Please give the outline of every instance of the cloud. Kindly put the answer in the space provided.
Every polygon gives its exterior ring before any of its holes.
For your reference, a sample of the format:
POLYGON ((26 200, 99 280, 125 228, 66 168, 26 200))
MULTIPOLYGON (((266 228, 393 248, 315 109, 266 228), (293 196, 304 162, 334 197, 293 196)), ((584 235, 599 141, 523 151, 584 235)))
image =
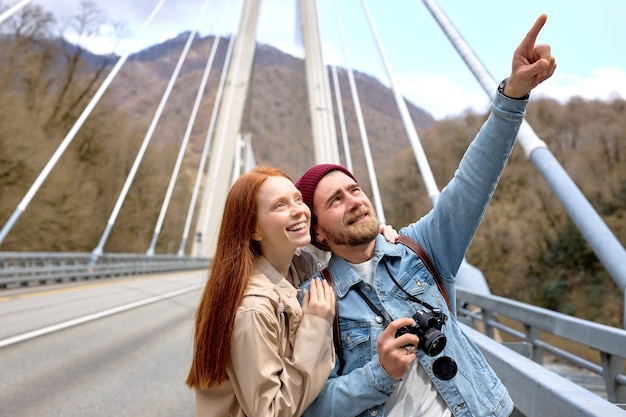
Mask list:
MULTIPOLYGON (((146 33, 138 39, 133 36, 158 2, 155 0, 97 0, 96 4, 117 23, 104 24, 98 35, 89 40, 88 48, 97 53, 136 51, 192 28, 201 4, 201 0, 172 1, 166 2, 146 33), (121 26, 125 29, 120 34, 121 26)), ((480 86, 464 71, 456 71, 455 65, 439 63, 444 66, 431 68, 429 73, 395 67, 397 85, 403 95, 415 105, 425 109, 438 119, 458 115, 469 109, 479 112, 488 111, 489 99, 480 86)), ((619 69, 621 60, 613 60, 585 76, 563 72, 564 66, 549 80, 536 88, 532 97, 551 97, 563 103, 576 96, 586 99, 611 100, 617 98, 626 98, 626 72, 619 69)), ((292 0, 269 0, 262 4, 260 17, 257 28, 258 41, 275 46, 288 53, 302 57, 302 40, 297 33, 296 12, 292 0)), ((228 33, 237 27, 241 0, 211 0, 209 10, 199 29, 202 35, 209 33, 228 33), (224 12, 226 4, 233 6, 228 13, 224 12)), ((349 47, 349 60, 352 69, 376 76, 386 85, 387 79, 380 65, 360 39, 359 47, 349 47)), ((33 4, 40 4, 47 10, 52 10, 62 20, 77 13, 81 0, 35 0, 33 4)), ((345 65, 339 45, 329 46, 325 42, 324 53, 328 63, 332 62, 340 66, 345 65)), ((579 64, 574 71, 585 71, 579 64)), ((612 55, 601 54, 604 58, 612 55)), ((572 43, 568 36, 567 43, 572 43)))
POLYGON ((408 78, 404 76, 396 76, 396 82, 398 87, 404 96, 415 105, 425 110, 431 114, 437 119, 442 119, 446 117, 459 115, 468 109, 471 109, 477 112, 484 112, 488 110, 489 106, 489 99, 482 90, 469 91, 461 87, 458 83, 451 79, 443 76, 420 76, 408 78))
MULTIPOLYGON (((424 109, 433 115, 437 119, 456 116, 470 109, 476 112, 481 113, 488 111, 490 100, 480 87, 468 89, 464 83, 460 84, 456 81, 444 76, 422 76, 418 74, 410 78, 405 76, 396 77, 397 83, 403 95, 415 105, 424 109)), ((551 78, 537 87, 533 92, 533 98, 542 97, 551 98, 564 103, 575 97, 580 97, 587 100, 594 100, 611 101, 617 99, 626 99, 626 73, 616 68, 605 68, 592 71, 592 76, 585 78, 570 74, 556 74, 551 78)))
POLYGON ((589 100, 597 100, 610 101, 616 99, 626 99, 626 73, 616 68, 604 68, 594 70, 591 76, 586 78, 571 74, 555 74, 555 76, 537 88, 537 95, 553 98, 561 102, 565 102, 574 97, 580 97, 589 100))

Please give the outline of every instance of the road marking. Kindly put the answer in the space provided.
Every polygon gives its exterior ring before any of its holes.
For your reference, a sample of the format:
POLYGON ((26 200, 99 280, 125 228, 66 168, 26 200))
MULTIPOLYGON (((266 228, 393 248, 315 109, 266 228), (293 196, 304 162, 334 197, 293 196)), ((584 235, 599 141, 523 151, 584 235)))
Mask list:
MULTIPOLYGON (((118 279, 111 279, 110 281, 96 282, 87 282, 81 285, 70 286, 57 289, 46 289, 39 291, 8 296, 0 297, 0 303, 18 299, 25 299, 51 295, 82 290, 88 288, 88 289, 132 282, 155 279, 156 273, 155 275, 143 276, 137 276, 132 278, 118 279)), ((163 278, 167 278, 171 277, 171 273, 170 275, 164 275, 163 278)), ((181 271, 181 273, 187 273, 190 271, 181 271)), ((197 271, 192 271, 190 272, 194 273, 197 271)))
POLYGON ((159 301, 195 291, 201 288, 203 284, 198 284, 141 300, 95 313, 39 329, 11 337, 6 339, 0 340, 0 348, 14 344, 40 336, 81 324, 125 311, 159 301))

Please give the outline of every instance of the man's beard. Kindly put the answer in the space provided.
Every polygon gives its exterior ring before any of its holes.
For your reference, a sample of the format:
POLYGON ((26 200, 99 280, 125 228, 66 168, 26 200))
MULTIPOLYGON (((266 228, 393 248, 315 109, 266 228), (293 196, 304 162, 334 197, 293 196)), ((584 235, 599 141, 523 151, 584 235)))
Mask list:
POLYGON ((323 230, 327 237, 326 241, 337 245, 360 246, 367 244, 375 240, 380 231, 380 225, 375 215, 372 210, 368 210, 369 217, 361 223, 357 225, 347 226, 343 225, 338 228, 333 228, 330 230, 323 230))

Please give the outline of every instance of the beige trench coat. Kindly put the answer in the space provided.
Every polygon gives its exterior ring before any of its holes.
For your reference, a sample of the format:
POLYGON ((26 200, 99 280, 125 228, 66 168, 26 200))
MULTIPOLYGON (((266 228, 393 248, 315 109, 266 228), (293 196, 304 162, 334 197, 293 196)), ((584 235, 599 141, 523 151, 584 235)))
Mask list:
MULTIPOLYGON (((332 328, 326 320, 309 314, 304 315, 297 299, 297 290, 272 267, 263 257, 257 265, 250 287, 237 312, 235 320, 228 377, 221 385, 205 391, 196 390, 196 417, 213 417, 300 416, 320 392, 335 363, 334 351, 332 343, 332 328)), ((314 263, 305 254, 304 259, 296 259, 291 271, 300 274, 307 273, 307 277, 300 276, 301 281, 311 276, 314 271, 307 271, 314 263)))

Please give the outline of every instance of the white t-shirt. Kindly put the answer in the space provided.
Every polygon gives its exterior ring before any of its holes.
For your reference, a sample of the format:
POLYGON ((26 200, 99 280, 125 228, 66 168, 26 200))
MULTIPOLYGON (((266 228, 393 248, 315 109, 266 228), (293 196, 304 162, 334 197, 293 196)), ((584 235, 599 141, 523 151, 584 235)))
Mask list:
POLYGON ((406 375, 406 379, 398 385, 384 406, 384 417, 452 417, 451 411, 426 373, 422 365, 416 359, 406 375))
POLYGON ((374 257, 369 260, 358 264, 348 263, 361 277, 363 281, 373 287, 375 287, 375 280, 374 257))
MULTIPOLYGON (((384 417, 451 417, 451 411, 424 370, 422 365, 416 359, 408 372, 405 380, 398 385, 386 403, 384 409, 384 417)), ((373 287, 375 287, 375 279, 373 258, 368 261, 358 264, 350 264, 361 277, 363 281, 373 287)))

